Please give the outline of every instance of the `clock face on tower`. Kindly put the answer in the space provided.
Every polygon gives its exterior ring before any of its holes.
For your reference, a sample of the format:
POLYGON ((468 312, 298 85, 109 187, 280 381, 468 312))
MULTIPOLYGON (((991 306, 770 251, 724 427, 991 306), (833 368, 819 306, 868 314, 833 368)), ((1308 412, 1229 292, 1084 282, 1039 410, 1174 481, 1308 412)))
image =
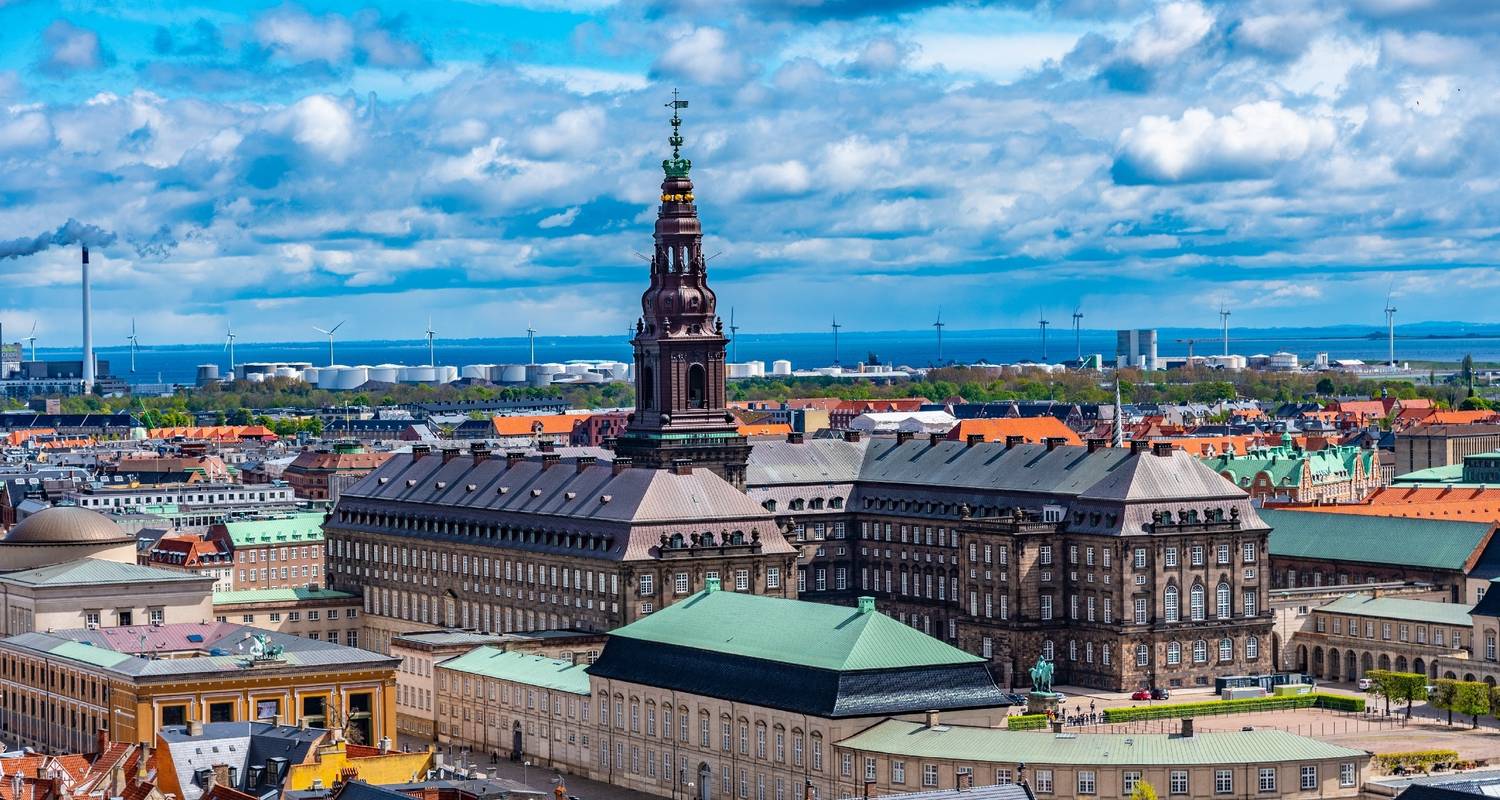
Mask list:
POLYGON ((689 160, 681 158, 680 109, 688 106, 674 94, 671 143, 673 157, 662 162, 664 171, 650 263, 650 283, 641 298, 642 313, 633 342, 636 372, 636 405, 625 434, 616 445, 619 453, 647 466, 668 466, 685 460, 742 476, 748 447, 725 400, 726 371, 724 326, 716 313, 717 298, 709 285, 689 160), (739 461, 737 466, 724 467, 724 461, 739 461))

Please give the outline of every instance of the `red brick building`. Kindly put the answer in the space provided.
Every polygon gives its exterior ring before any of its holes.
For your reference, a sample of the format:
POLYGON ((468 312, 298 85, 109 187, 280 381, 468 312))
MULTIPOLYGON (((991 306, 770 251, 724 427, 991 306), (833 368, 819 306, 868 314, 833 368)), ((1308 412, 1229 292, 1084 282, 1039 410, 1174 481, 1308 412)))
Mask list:
POLYGON ((390 452, 367 452, 363 446, 353 443, 339 443, 331 450, 306 450, 283 470, 282 477, 292 488, 297 497, 316 500, 331 499, 335 476, 361 477, 371 472, 385 462, 390 456, 390 452))

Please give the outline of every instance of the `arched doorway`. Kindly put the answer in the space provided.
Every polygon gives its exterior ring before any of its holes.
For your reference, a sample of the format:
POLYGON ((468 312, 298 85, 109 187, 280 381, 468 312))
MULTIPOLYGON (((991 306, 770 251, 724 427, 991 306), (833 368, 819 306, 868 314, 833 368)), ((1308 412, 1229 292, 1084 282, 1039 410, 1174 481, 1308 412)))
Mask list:
POLYGON ((520 721, 516 721, 513 725, 512 734, 512 749, 511 756, 512 760, 521 760, 524 755, 524 746, 522 726, 520 721))
POLYGON ((1361 665, 1360 676, 1362 676, 1370 670, 1374 668, 1374 661, 1372 655, 1368 652, 1366 652, 1361 655, 1360 664, 1361 665))
POLYGON ((1456 674, 1451 671, 1447 671, 1443 674, 1445 678, 1451 680, 1456 680, 1457 678, 1456 674))
POLYGON ((1324 653, 1323 649, 1319 646, 1314 648, 1312 655, 1312 670, 1313 674, 1320 678, 1328 678, 1325 672, 1324 653))
POLYGON ((1280 639, 1279 634, 1273 633, 1271 637, 1271 662, 1273 669, 1280 670, 1282 667, 1281 660, 1280 639))
POLYGON ((1305 673, 1309 670, 1308 652, 1305 645, 1298 645, 1296 655, 1297 661, 1296 660, 1297 671, 1305 673))
POLYGON ((1351 649, 1346 651, 1345 656, 1346 679, 1351 682, 1358 680, 1358 664, 1355 652, 1351 649))
POLYGON ((698 800, 711 800, 712 783, 710 767, 706 763, 700 763, 698 770, 698 777, 697 796, 698 800))
POLYGON ((1390 670, 1391 666, 1391 661, 1388 654, 1381 654, 1378 661, 1380 670, 1390 670))
POLYGON ((1343 676, 1342 669, 1342 661, 1341 652, 1335 648, 1329 650, 1329 678, 1332 680, 1341 680, 1343 676))
POLYGON ((1395 661, 1395 671, 1405 673, 1408 666, 1406 658, 1403 656, 1398 656, 1395 661))
POLYGON ((1414 659, 1412 667, 1413 672, 1426 675, 1427 671, 1425 663, 1423 659, 1419 657, 1414 659))
POLYGON ((1474 674, 1470 673, 1466 673, 1464 676, 1464 681, 1473 682, 1475 678, 1474 674))

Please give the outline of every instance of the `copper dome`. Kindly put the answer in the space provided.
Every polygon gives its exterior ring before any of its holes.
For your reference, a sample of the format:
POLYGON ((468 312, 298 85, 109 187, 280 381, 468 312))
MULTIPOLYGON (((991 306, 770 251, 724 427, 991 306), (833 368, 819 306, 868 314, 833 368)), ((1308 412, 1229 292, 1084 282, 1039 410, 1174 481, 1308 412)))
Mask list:
POLYGON ((103 515, 91 510, 74 506, 57 506, 42 510, 27 517, 11 528, 4 538, 4 542, 10 544, 64 544, 117 541, 131 538, 118 524, 103 515))

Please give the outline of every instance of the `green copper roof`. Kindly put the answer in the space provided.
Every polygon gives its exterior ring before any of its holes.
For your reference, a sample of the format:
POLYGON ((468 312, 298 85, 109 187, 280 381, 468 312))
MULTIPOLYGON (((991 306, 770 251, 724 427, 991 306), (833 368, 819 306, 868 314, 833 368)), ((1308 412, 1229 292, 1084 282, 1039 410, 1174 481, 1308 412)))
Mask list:
POLYGON ((1469 605, 1394 597, 1374 597, 1370 594, 1352 593, 1314 610, 1321 612, 1464 627, 1470 627, 1472 623, 1469 605))
POLYGON ((205 585, 213 579, 209 576, 152 566, 85 558, 77 560, 0 575, 0 582, 38 587, 59 586, 89 586, 142 583, 200 583, 205 585))
POLYGON ((504 650, 490 646, 481 646, 464 654, 439 663, 441 668, 553 690, 588 696, 590 690, 586 664, 574 664, 570 661, 549 658, 529 653, 504 650))
POLYGON ((1418 470, 1393 477, 1392 483, 1396 485, 1417 484, 1454 484, 1461 483, 1463 476, 1463 463, 1418 470))
POLYGON ((129 661, 134 657, 130 655, 80 642, 68 641, 60 644, 51 650, 52 655, 79 661, 92 665, 107 668, 113 667, 123 662, 129 661))
POLYGON ((1269 550, 1272 557, 1317 559, 1366 563, 1396 564, 1454 570, 1463 570, 1479 548, 1485 544, 1494 525, 1490 523, 1467 522, 1308 511, 1261 509, 1260 516, 1272 529, 1269 539, 1269 550))
POLYGON ((1281 446, 1252 448, 1246 455, 1225 454, 1203 459, 1215 472, 1229 473, 1235 483, 1243 488, 1248 487, 1258 474, 1266 473, 1275 486, 1294 486, 1299 483, 1305 466, 1314 484, 1347 480, 1353 473, 1358 463, 1367 475, 1374 469, 1374 452, 1353 446, 1336 446, 1314 451, 1306 451, 1282 444, 1281 446))
POLYGON ((275 602, 289 602, 309 600, 353 599, 358 596, 348 592, 326 589, 311 589, 304 586, 293 588, 261 589, 220 592, 213 594, 213 605, 226 605, 244 603, 275 602))
POLYGON ((1099 766, 1171 766, 1261 764, 1289 761, 1333 759, 1362 759, 1370 755, 1365 751, 1330 744, 1278 730, 1197 733, 1191 737, 1154 733, 1104 734, 1086 733, 1055 735, 1049 733, 961 726, 928 727, 918 722, 887 720, 839 742, 840 746, 858 750, 929 759, 1017 764, 1099 766))
POLYGON ((718 590, 701 591, 609 634, 614 636, 828 670, 853 671, 972 663, 983 660, 957 649, 874 610, 862 611, 855 608, 718 590))
POLYGON ((324 515, 321 511, 295 514, 283 518, 228 522, 225 526, 235 547, 240 547, 273 544, 292 544, 324 541, 322 526, 324 515))

